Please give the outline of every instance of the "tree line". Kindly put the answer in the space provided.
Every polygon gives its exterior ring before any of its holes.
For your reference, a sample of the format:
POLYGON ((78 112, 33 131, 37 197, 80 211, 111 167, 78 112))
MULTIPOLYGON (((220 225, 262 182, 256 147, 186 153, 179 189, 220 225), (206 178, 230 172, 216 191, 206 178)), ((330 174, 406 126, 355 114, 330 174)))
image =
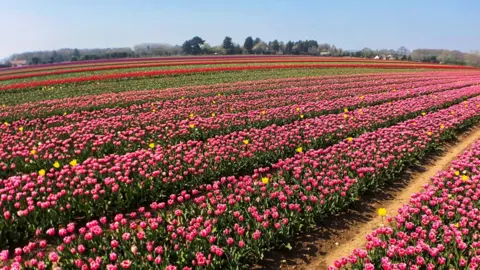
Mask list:
POLYGON ((143 57, 183 55, 227 55, 250 54, 275 55, 301 55, 324 56, 357 57, 379 59, 405 60, 438 63, 480 66, 480 53, 476 52, 468 53, 457 51, 429 49, 418 49, 410 51, 403 46, 397 49, 387 49, 373 50, 367 47, 360 50, 350 51, 339 48, 332 44, 320 43, 315 40, 303 40, 282 42, 276 39, 272 41, 264 41, 258 37, 254 38, 250 36, 245 39, 243 44, 234 42, 231 37, 226 36, 221 44, 212 46, 199 36, 195 36, 180 45, 173 45, 161 43, 143 43, 130 48, 84 49, 63 49, 48 51, 27 52, 13 55, 7 60, 25 60, 31 65, 72 61, 105 59, 143 57))

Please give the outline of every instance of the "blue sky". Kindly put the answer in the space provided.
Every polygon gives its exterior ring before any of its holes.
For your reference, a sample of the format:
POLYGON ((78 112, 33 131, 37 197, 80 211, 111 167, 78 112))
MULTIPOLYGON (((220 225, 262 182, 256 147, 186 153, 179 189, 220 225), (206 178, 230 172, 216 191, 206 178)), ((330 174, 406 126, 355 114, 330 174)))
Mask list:
POLYGON ((197 34, 212 45, 219 44, 226 35, 232 36, 234 42, 243 44, 245 38, 249 35, 267 40, 279 39, 285 41, 289 40, 310 39, 331 43, 345 49, 360 49, 364 47, 370 47, 374 49, 387 48, 397 48, 403 45, 410 49, 419 48, 443 48, 467 51, 480 49, 480 0, 420 0, 388 1, 366 0, 362 1, 278 0, 246 0, 228 1, 206 0, 199 1, 173 0, 166 1, 162 0, 82 0, 0 0, 0 58, 8 56, 13 53, 34 50, 48 50, 68 47, 78 48, 128 47, 145 42, 159 42, 179 44, 197 34))

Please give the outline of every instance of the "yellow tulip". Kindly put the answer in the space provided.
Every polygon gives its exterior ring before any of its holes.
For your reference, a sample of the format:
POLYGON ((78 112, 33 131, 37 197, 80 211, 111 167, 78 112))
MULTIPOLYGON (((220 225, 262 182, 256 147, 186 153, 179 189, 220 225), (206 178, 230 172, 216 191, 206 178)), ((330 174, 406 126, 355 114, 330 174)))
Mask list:
POLYGON ((264 177, 260 180, 262 180, 262 183, 267 184, 269 183, 269 178, 268 177, 264 177))
POLYGON ((247 139, 243 140, 243 144, 246 145, 250 144, 249 143, 249 141, 250 140, 247 139))
POLYGON ((43 169, 42 169, 37 173, 41 176, 45 176, 46 171, 43 169))
POLYGON ((71 161, 70 162, 69 164, 73 167, 75 167, 77 164, 77 160, 75 159, 71 161))
POLYGON ((57 169, 60 167, 60 163, 57 161, 53 164, 54 168, 58 168, 57 169))
POLYGON ((155 146, 155 144, 154 143, 150 143, 149 146, 149 148, 153 149, 155 146))
POLYGON ((295 150, 299 153, 302 153, 303 152, 303 148, 301 147, 299 147, 295 150))
POLYGON ((381 217, 383 217, 387 215, 387 210, 384 208, 379 208, 377 211, 378 215, 381 217))

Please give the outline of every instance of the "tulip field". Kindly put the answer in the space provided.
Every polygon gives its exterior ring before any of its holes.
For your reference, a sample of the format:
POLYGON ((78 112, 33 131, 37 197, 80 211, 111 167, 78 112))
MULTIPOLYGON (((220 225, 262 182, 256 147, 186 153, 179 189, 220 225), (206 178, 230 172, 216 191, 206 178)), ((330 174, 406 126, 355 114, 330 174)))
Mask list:
MULTIPOLYGON (((323 219, 345 210, 367 192, 392 183, 408 167, 425 159, 427 155, 480 122, 480 71, 466 67, 404 62, 338 58, 245 56, 241 57, 182 57, 81 62, 5 69, 0 70, 0 269, 246 269, 262 259, 268 250, 285 248, 292 236, 307 231, 323 219)), ((448 169, 438 172, 424 192, 412 195, 410 202, 369 235, 365 247, 358 247, 350 256, 337 259, 330 269, 477 269, 480 264, 479 185, 480 140, 452 163, 448 169)))
POLYGON ((480 264, 479 247, 479 189, 479 180, 478 165, 480 161, 480 139, 469 149, 454 160, 448 169, 440 171, 432 180, 431 185, 427 186, 424 192, 412 195, 409 204, 401 208, 396 216, 388 218, 389 226, 381 227, 366 236, 367 242, 365 248, 355 250, 349 257, 339 258, 331 268, 338 269, 343 267, 353 269, 375 269, 375 266, 380 266, 384 269, 478 269, 480 264))

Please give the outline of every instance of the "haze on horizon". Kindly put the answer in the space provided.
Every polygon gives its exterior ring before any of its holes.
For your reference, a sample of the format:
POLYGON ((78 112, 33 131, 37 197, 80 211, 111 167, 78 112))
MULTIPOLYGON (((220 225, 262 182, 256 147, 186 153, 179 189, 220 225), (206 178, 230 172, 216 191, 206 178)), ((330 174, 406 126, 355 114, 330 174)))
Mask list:
POLYGON ((374 49, 406 47, 411 50, 417 48, 429 48, 458 50, 466 52, 480 49, 480 19, 477 15, 480 11, 480 2, 471 0, 457 1, 435 0, 413 1, 321 1, 307 0, 298 4, 294 1, 281 0, 205 1, 189 1, 185 0, 165 1, 146 0, 142 1, 108 0, 96 1, 92 0, 74 1, 47 0, 43 1, 27 0, 0 0, 0 25, 2 25, 2 42, 0 42, 0 58, 27 51, 50 50, 64 48, 93 48, 132 47, 136 44, 147 42, 180 44, 194 36, 198 35, 212 45, 220 44, 225 36, 231 36, 234 42, 242 44, 247 36, 259 37, 263 40, 277 39, 282 41, 306 39, 312 39, 333 44, 347 50, 368 47, 374 49))

